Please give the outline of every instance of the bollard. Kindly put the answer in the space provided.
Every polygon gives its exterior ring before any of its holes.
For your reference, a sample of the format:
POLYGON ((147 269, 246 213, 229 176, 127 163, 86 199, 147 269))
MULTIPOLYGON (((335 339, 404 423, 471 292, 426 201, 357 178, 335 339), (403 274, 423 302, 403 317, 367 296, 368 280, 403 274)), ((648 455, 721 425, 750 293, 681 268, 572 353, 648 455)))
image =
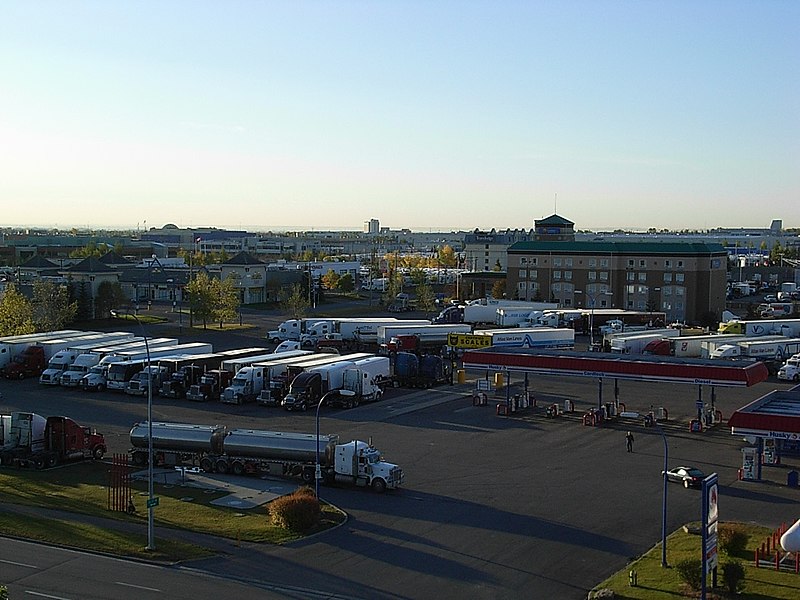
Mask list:
POLYGON ((638 584, 638 574, 636 570, 631 570, 629 573, 629 586, 632 587, 636 587, 638 584))
POLYGON ((780 552, 776 550, 775 557, 775 570, 778 571, 780 570, 780 552))
POLYGON ((759 553, 759 549, 757 546, 754 551, 754 563, 756 568, 759 568, 759 562, 760 558, 759 553))

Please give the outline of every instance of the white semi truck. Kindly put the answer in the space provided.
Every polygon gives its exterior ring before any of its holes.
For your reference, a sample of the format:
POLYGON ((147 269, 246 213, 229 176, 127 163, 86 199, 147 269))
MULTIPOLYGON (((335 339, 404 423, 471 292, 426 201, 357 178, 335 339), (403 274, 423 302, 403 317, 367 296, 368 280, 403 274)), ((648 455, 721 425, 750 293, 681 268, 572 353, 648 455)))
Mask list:
POLYGON ((133 334, 126 332, 113 332, 104 334, 97 334, 91 337, 84 337, 76 338, 77 342, 57 352, 49 360, 46 368, 39 377, 39 383, 47 385, 60 385, 62 375, 77 359, 80 355, 113 343, 133 339, 133 334))

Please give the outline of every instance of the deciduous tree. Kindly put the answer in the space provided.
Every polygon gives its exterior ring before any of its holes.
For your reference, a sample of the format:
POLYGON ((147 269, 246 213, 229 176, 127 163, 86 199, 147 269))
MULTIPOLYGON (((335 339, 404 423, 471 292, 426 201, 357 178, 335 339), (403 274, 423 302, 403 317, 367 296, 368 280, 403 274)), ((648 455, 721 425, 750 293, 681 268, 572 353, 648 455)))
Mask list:
POLYGON ((279 295, 279 301, 282 308, 294 319, 300 319, 305 315, 310 305, 307 294, 304 290, 302 285, 298 284, 293 284, 292 286, 282 289, 279 295))
POLYGON ((78 308, 77 302, 70 301, 68 289, 64 286, 56 284, 47 280, 40 280, 33 283, 32 315, 36 331, 51 331, 61 329, 67 324, 75 320, 78 308))
POLYGON ((18 292, 14 284, 8 284, 4 294, 0 300, 0 335, 22 335, 35 332, 35 328, 32 316, 32 308, 30 303, 25 296, 18 292))

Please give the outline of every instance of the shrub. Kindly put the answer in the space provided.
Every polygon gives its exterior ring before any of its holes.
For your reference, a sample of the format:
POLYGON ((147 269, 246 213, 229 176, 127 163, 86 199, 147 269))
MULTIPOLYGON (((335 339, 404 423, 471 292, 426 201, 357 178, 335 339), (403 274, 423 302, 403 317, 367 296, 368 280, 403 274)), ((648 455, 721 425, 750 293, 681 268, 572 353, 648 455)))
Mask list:
POLYGON ((603 588, 589 592, 588 600, 613 600, 617 597, 614 591, 608 588, 603 588))
POLYGON ((315 490, 308 486, 300 486, 292 495, 303 496, 307 496, 316 497, 315 490))
POLYGON ((307 532, 320 523, 320 505, 312 490, 310 494, 299 490, 290 494, 276 499, 269 504, 268 509, 272 523, 276 526, 302 533, 307 532))
POLYGON ((748 537, 741 527, 735 524, 719 525, 718 532, 718 538, 720 549, 730 555, 742 555, 746 549, 748 541, 748 537))
POLYGON ((682 582, 686 584, 693 590, 699 590, 701 586, 702 576, 702 564, 700 560, 696 559, 684 559, 675 565, 676 570, 682 582))
POLYGON ((0 600, 7 600, 8 598, 7 587, 3 585, 0 585, 0 600))
POLYGON ((744 589, 745 579, 745 569, 740 561, 727 561, 722 564, 722 579, 723 587, 731 594, 736 594, 744 589))

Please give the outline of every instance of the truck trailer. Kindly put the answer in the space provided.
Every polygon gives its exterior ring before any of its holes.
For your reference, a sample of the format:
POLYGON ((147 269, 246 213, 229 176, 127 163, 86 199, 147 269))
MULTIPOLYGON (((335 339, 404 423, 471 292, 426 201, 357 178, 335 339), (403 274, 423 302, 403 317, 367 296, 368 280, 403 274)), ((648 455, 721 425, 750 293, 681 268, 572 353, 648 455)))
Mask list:
POLYGON ((418 324, 406 323, 400 322, 400 323, 389 325, 383 325, 377 328, 376 343, 381 347, 388 347, 392 339, 402 335, 415 335, 421 340, 433 342, 437 341, 442 345, 446 345, 448 333, 470 333, 472 329, 470 325, 465 323, 459 324, 433 324, 429 322, 418 324))
POLYGON ((574 347, 575 330, 565 328, 557 328, 536 327, 530 328, 487 329, 474 331, 475 336, 490 336, 492 346, 535 348, 559 348, 570 349, 574 347))
POLYGON ((718 333, 745 335, 749 337, 754 337, 768 335, 780 335, 794 337, 800 336, 800 319, 776 319, 754 320, 734 320, 736 319, 721 323, 718 328, 718 333))
POLYGON ((57 352, 48 362, 47 366, 40 375, 38 383, 46 385, 60 385, 62 376, 81 354, 89 353, 96 349, 117 342, 122 342, 133 339, 133 334, 126 332, 112 332, 103 334, 97 334, 91 337, 76 338, 77 342, 57 352))
POLYGON ((679 338, 681 333, 679 329, 673 329, 671 330, 663 330, 659 333, 642 333, 627 337, 620 337, 612 339, 610 345, 610 352, 620 354, 642 354, 646 348, 651 342, 668 338, 679 338))
POLYGON ((148 448, 151 428, 154 449, 160 466, 195 465, 208 472, 300 477, 307 484, 314 482, 318 463, 322 483, 345 483, 361 487, 368 487, 379 493, 400 487, 403 481, 403 471, 399 466, 384 461, 379 451, 370 444, 359 440, 340 445, 338 436, 245 429, 229 429, 224 426, 218 426, 155 422, 150 425, 145 422, 134 425, 130 432, 132 463, 142 466, 148 463, 148 448))

